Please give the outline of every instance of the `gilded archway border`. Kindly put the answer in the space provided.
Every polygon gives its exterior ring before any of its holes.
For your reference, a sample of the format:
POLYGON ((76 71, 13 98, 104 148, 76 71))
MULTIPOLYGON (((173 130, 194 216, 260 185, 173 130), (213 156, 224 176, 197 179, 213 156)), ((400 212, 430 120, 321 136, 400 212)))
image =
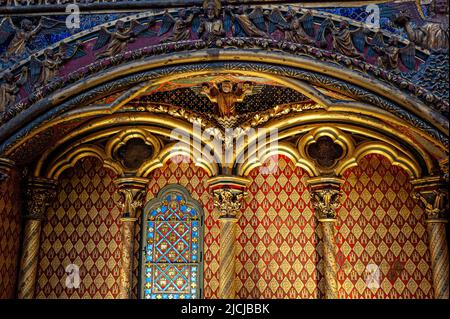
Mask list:
MULTIPOLYGON (((444 148, 448 148, 448 137, 428 124, 397 105, 377 95, 353 85, 313 72, 301 70, 289 67, 283 67, 262 63, 230 62, 212 62, 164 68, 139 73, 101 85, 88 92, 80 94, 43 114, 27 125, 20 131, 11 136, 4 142, 0 148, 0 153, 8 154, 8 150, 13 146, 16 141, 26 136, 30 136, 34 128, 50 120, 65 111, 69 110, 74 107, 87 104, 96 98, 108 95, 109 92, 117 90, 121 88, 151 80, 155 78, 160 78, 175 74, 188 74, 191 72, 205 72, 221 70, 248 70, 262 74, 269 73, 280 76, 288 76, 307 81, 314 84, 323 86, 327 85, 332 89, 349 92, 354 96, 362 100, 375 105, 394 114, 408 122, 417 128, 425 132, 434 139, 444 148)), ((18 123, 12 123, 10 122, 3 125, 0 129, 0 137, 4 138, 8 130, 12 130, 17 129, 18 123)), ((49 105, 41 101, 32 108, 24 111, 24 113, 33 113, 34 109, 45 108, 40 112, 44 112, 49 105)), ((26 114, 20 114, 22 118, 26 118, 26 114)))

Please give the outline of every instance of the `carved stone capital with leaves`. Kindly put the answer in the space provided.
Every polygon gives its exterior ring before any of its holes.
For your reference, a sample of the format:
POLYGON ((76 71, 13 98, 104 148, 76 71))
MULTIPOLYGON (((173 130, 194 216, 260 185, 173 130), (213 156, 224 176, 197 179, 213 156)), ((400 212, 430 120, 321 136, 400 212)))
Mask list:
POLYGON ((129 189, 123 188, 118 190, 120 195, 121 195, 121 199, 119 203, 123 210, 123 217, 136 217, 136 210, 143 206, 144 196, 145 193, 143 189, 129 189))
POLYGON ((143 206, 145 198, 145 191, 149 180, 145 178, 130 177, 128 178, 120 178, 114 181, 118 188, 118 192, 120 196, 120 199, 117 204, 122 208, 122 216, 126 218, 133 218, 137 216, 136 211, 143 206))
POLYGON ((319 220, 336 219, 336 211, 340 205, 340 199, 342 194, 339 190, 335 189, 320 189, 312 191, 312 203, 319 220))
POLYGON ((213 195, 214 205, 218 210, 220 219, 232 219, 237 218, 242 208, 243 200, 246 194, 244 191, 240 191, 228 189, 219 189, 213 191, 213 195))
POLYGON ((444 189, 436 189, 432 190, 417 191, 413 196, 417 201, 418 199, 425 211, 427 221, 440 221, 444 222, 448 221, 448 212, 449 208, 448 201, 448 191, 444 189))
POLYGON ((26 192, 26 208, 25 219, 38 220, 44 219, 47 210, 50 206, 52 202, 56 195, 56 182, 54 181, 33 180, 29 182, 28 188, 26 192))

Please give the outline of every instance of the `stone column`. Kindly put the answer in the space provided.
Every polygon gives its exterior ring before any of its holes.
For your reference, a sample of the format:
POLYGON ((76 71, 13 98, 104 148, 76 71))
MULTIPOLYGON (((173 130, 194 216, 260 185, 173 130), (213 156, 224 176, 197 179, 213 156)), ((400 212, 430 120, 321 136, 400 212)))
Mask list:
POLYGON ((235 253, 236 239, 236 226, 242 207, 243 199, 246 195, 245 190, 249 182, 247 179, 230 176, 220 176, 209 180, 210 189, 214 199, 214 205, 218 212, 218 218, 220 222, 220 237, 219 284, 219 298, 224 299, 236 299, 235 279, 236 275, 235 267, 236 257, 235 253))
POLYGON ((47 209, 50 205, 56 194, 57 181, 53 180, 41 178, 34 178, 29 181, 26 193, 26 211, 24 215, 25 222, 23 234, 22 251, 20 266, 18 290, 18 299, 33 299, 34 297, 40 245, 41 226, 42 221, 45 217, 47 209))
POLYGON ((341 194, 340 187, 344 180, 336 178, 313 178, 308 180, 311 195, 311 199, 320 227, 322 234, 323 260, 323 270, 325 281, 325 299, 338 299, 337 267, 336 256, 335 230, 336 216, 336 211, 340 206, 340 198, 341 194))
POLYGON ((131 177, 133 178, 121 178, 114 181, 118 188, 118 190, 122 197, 121 205, 123 210, 121 220, 122 224, 121 231, 122 235, 121 254, 120 281, 120 286, 119 299, 130 299, 131 297, 133 264, 134 254, 135 226, 137 219, 137 211, 142 208, 145 197, 145 191, 148 184, 149 180, 144 178, 131 177))
POLYGON ((447 186, 441 178, 437 177, 429 177, 413 181, 414 188, 415 192, 414 197, 420 201, 425 211, 425 219, 428 235, 428 241, 431 259, 434 294, 435 299, 449 299, 449 264, 448 247, 446 231, 446 225, 448 222, 448 191, 447 186))

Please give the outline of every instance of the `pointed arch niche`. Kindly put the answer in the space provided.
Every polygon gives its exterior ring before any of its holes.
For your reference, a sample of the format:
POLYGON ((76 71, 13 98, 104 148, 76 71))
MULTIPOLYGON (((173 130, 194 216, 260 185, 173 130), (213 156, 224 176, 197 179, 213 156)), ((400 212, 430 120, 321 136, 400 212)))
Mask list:
POLYGON ((142 216, 142 235, 140 273, 140 298, 145 299, 197 299, 203 297, 203 281, 202 277, 203 271, 203 209, 200 203, 194 200, 189 193, 183 186, 176 184, 166 185, 159 193, 157 197, 149 201, 145 206, 142 216))

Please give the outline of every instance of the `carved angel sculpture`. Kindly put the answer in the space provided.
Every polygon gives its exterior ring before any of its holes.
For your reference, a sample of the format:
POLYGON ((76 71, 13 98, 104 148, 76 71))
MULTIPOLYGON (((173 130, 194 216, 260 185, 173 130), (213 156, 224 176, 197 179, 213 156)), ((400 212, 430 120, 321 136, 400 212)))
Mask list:
POLYGON ((292 42, 299 43, 313 44, 315 41, 309 36, 314 34, 313 23, 313 19, 311 14, 309 11, 299 18, 296 15, 295 11, 290 10, 286 16, 286 20, 287 27, 284 27, 282 23, 280 26, 284 31, 285 36, 285 40, 292 42))
POLYGON ((247 95, 253 94, 253 84, 250 82, 240 83, 235 85, 230 81, 226 80, 218 84, 212 84, 206 83, 202 84, 201 94, 205 95, 209 98, 211 102, 217 104, 219 112, 220 117, 226 117, 235 116, 236 114, 235 103, 242 102, 247 95))
POLYGON ((106 49, 102 52, 97 54, 96 58, 98 59, 113 56, 119 53, 125 49, 129 42, 134 41, 136 37, 144 32, 152 32, 147 29, 151 25, 152 21, 150 21, 149 26, 145 26, 141 24, 136 20, 132 20, 129 28, 125 27, 125 22, 120 20, 115 23, 115 30, 112 32, 108 31, 106 27, 102 27, 100 31, 96 42, 94 45, 93 49, 97 50, 103 47, 108 43, 106 49))
POLYGON ((38 33, 53 33, 61 31, 66 26, 63 22, 45 17, 40 19, 40 23, 35 27, 30 19, 23 19, 20 24, 20 28, 15 26, 10 17, 6 17, 0 24, 0 45, 7 45, 5 57, 8 59, 11 58, 17 59, 23 56, 28 50, 28 46, 33 39, 38 33))
POLYGON ((326 46, 326 34, 331 33, 332 37, 333 49, 342 54, 347 56, 352 57, 360 58, 362 56, 358 51, 355 46, 354 41, 354 37, 357 33, 359 36, 361 30, 359 28, 355 30, 350 30, 349 25, 347 21, 341 21, 339 27, 336 27, 331 19, 328 18, 322 22, 319 32, 318 31, 317 39, 322 47, 326 46))
POLYGON ((57 77, 58 71, 62 65, 63 65, 73 58, 79 58, 86 55, 85 51, 82 48, 82 43, 78 42, 73 46, 69 46, 67 43, 61 42, 56 52, 51 49, 46 49, 44 52, 44 58, 42 61, 33 56, 31 60, 29 68, 30 69, 29 78, 25 87, 30 94, 34 87, 44 84, 44 85, 50 82, 57 77))
POLYGON ((381 34, 379 36, 375 36, 370 45, 373 50, 378 56, 378 61, 379 65, 388 70, 398 69, 399 58, 405 66, 410 70, 413 70, 415 67, 415 46, 411 41, 409 44, 402 48, 399 47, 399 43, 397 38, 393 37, 390 38, 386 45, 381 34))
POLYGON ((4 82, 0 84, 0 113, 4 112, 11 106, 15 103, 17 96, 19 92, 19 87, 24 84, 26 79, 28 75, 28 68, 24 67, 21 74, 17 80, 16 80, 14 75, 10 72, 6 72, 4 75, 4 82))
POLYGON ((174 18, 171 14, 166 11, 163 17, 161 26, 159 31, 158 36, 161 36, 172 30, 172 34, 162 42, 174 42, 190 40, 191 36, 191 29, 192 29, 195 16, 194 12, 189 14, 184 9, 179 12, 178 18, 174 18))
POLYGON ((352 33, 349 28, 349 25, 347 21, 341 21, 338 29, 333 26, 332 30, 333 37, 333 48, 339 52, 350 57, 361 57, 360 53, 358 53, 354 45, 352 37, 352 33))
POLYGON ((406 32, 410 41, 414 42, 417 45, 429 50, 438 51, 445 51, 449 49, 449 27, 448 4, 448 0, 434 0, 431 4, 430 8, 431 14, 426 20, 425 23, 417 28, 414 28, 410 21, 410 17, 406 13, 402 13, 396 16, 393 20, 395 24, 403 28, 406 32))
POLYGON ((232 11, 231 8, 227 8, 226 13, 227 17, 228 16, 232 18, 226 18, 226 20, 231 19, 232 23, 233 36, 243 37, 267 37, 267 33, 259 28, 265 28, 264 19, 261 20, 262 10, 260 12, 260 8, 256 8, 253 12, 248 15, 245 12, 244 6, 241 5, 235 15, 232 11), (255 20, 259 27, 254 24, 255 20), (252 16, 253 20, 249 17, 252 16))

